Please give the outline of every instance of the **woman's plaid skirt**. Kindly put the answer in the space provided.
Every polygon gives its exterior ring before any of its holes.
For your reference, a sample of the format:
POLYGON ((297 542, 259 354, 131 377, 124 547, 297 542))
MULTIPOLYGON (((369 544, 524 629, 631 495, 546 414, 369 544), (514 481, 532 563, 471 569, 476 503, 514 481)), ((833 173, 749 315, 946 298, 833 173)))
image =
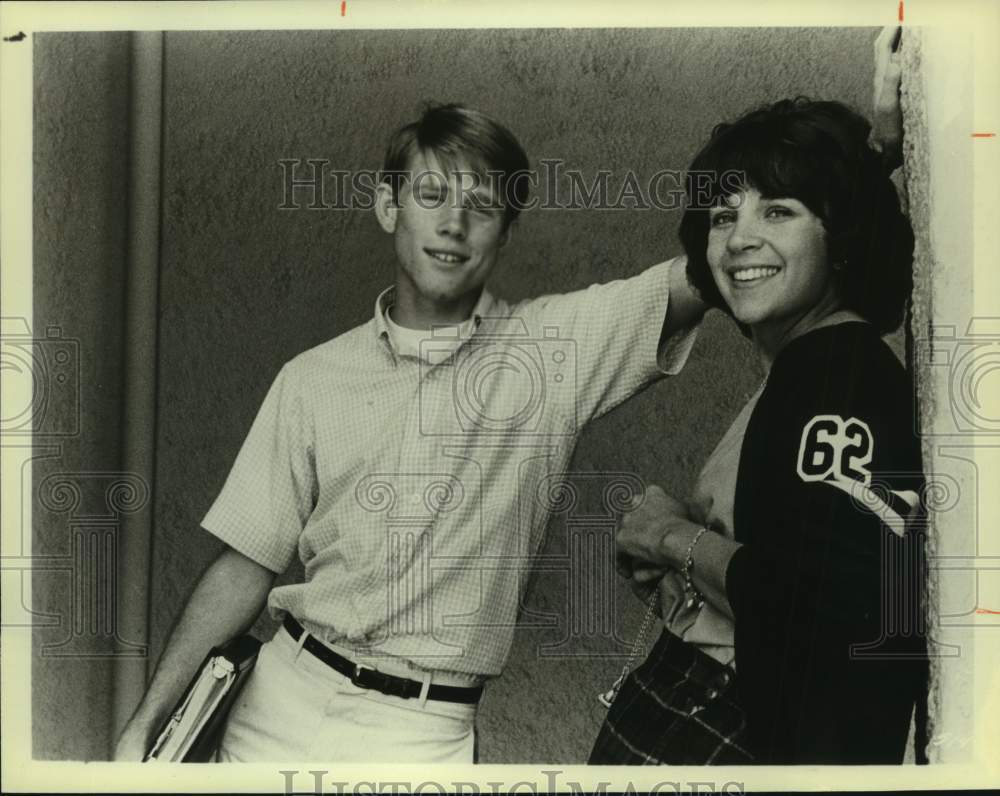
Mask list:
POLYGON ((588 761, 591 765, 696 765, 700 764, 739 765, 754 762, 747 745, 745 714, 738 701, 733 670, 665 630, 645 661, 625 679, 601 729, 588 761))

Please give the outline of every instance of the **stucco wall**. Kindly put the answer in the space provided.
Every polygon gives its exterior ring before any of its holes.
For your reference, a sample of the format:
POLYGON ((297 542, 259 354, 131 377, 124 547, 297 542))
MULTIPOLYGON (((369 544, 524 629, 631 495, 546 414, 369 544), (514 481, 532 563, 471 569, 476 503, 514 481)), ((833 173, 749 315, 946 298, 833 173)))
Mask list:
POLYGON ((108 591, 107 575, 82 569, 73 558, 74 544, 92 539, 93 517, 112 511, 106 502, 108 477, 85 475, 118 471, 120 446, 123 284, 126 266, 127 135, 129 58, 127 33, 107 34, 50 34, 34 39, 34 267, 33 331, 36 337, 44 337, 48 326, 57 326, 62 337, 78 341, 80 400, 76 402, 72 382, 47 381, 40 386, 52 398, 44 417, 36 417, 33 524, 36 565, 32 596, 36 619, 33 668, 33 756, 58 759, 103 758, 107 753, 110 731, 113 633, 106 633, 108 615, 89 597, 108 591), (79 500, 73 500, 59 483, 79 486, 79 500), (72 431, 77 423, 78 434, 46 433, 72 431))
MULTIPOLYGON (((591 178, 599 168, 613 171, 613 187, 632 169, 643 183, 661 168, 683 169, 714 124, 762 102, 798 94, 843 100, 865 110, 870 104, 872 30, 774 30, 470 31, 227 33, 168 33, 165 46, 163 211, 158 373, 159 388, 150 623, 151 661, 155 661, 184 599, 217 546, 197 525, 220 487, 274 374, 289 357, 369 318, 377 291, 392 279, 392 248, 369 212, 282 210, 281 158, 327 158, 332 169, 378 168, 387 134, 414 115, 423 100, 463 101, 496 115, 516 131, 536 166, 542 158, 561 158, 591 178)), ((36 216, 69 194, 104 220, 54 218, 36 230, 36 244, 50 247, 35 280, 68 285, 35 300, 38 318, 47 313, 95 336, 114 319, 118 294, 105 283, 122 245, 115 226, 121 195, 120 130, 110 120, 125 118, 115 87, 125 86, 126 67, 117 38, 48 37, 36 48, 36 74, 60 89, 37 89, 36 150, 44 145, 50 165, 36 173, 36 216), (97 83, 82 66, 120 71, 97 83), (65 276, 70 266, 87 272, 76 283, 65 276), (86 298, 69 308, 70 284, 86 298), (84 251, 70 263, 57 251, 84 251)), ((760 380, 747 346, 728 322, 713 313, 681 379, 659 384, 589 429, 580 442, 573 469, 632 472, 682 495, 736 409, 760 380)), ((622 659, 586 657, 609 648, 605 638, 580 639, 571 649, 578 657, 540 655, 567 631, 566 577, 535 577, 527 601, 528 610, 554 613, 557 626, 519 629, 506 675, 489 688, 480 719, 480 751, 483 762, 583 762, 604 712, 594 697, 617 676, 622 659)), ((522 218, 495 277, 494 290, 511 297, 566 290, 630 274, 676 253, 678 212, 533 210, 522 218)), ((79 740, 103 667, 83 660, 60 672, 36 660, 36 757, 100 757, 106 729, 79 740)), ((106 435, 112 433, 119 406, 104 392, 107 374, 85 371, 84 398, 106 435)), ((632 638, 639 620, 637 603, 621 588, 614 612, 622 638, 632 638)), ((566 547, 565 525, 555 521, 546 551, 557 554, 566 547)), ((101 367, 113 368, 113 351, 101 367)))
MULTIPOLYGON (((916 235, 913 327, 916 331, 924 468, 931 486, 929 552, 932 621, 930 716, 935 738, 929 752, 933 762, 968 762, 978 753, 980 760, 993 758, 992 747, 974 749, 975 724, 995 712, 1000 685, 995 660, 982 655, 984 627, 997 628, 992 616, 978 613, 981 606, 992 606, 996 591, 989 592, 984 572, 975 572, 974 557, 996 554, 996 534, 984 519, 995 515, 995 504, 984 473, 996 471, 997 458, 989 435, 996 433, 996 379, 990 380, 990 348, 981 344, 997 334, 995 317, 974 321, 976 298, 993 306, 996 296, 973 295, 974 244, 985 229, 974 208, 974 128, 972 33, 955 28, 908 31, 904 57, 903 107, 906 131, 906 173, 911 217, 916 235)), ((979 738, 990 737, 980 729, 979 738)))

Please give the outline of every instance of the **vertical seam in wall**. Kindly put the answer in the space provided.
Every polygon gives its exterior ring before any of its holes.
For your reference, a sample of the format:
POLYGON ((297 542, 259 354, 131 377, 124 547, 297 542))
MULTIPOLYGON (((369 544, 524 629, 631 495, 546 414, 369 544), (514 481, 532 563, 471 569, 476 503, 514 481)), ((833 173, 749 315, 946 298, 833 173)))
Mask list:
POLYGON ((118 612, 115 633, 118 646, 114 676, 112 737, 117 735, 145 691, 148 649, 149 583, 152 536, 152 517, 157 375, 156 368, 160 242, 161 233, 163 32, 138 32, 130 34, 127 251, 124 312, 124 394, 122 446, 122 470, 138 477, 145 485, 150 499, 134 513, 122 515, 118 575, 118 612))
MULTIPOLYGON (((150 475, 155 486, 158 438, 160 354, 158 321, 160 313, 159 297, 162 293, 162 278, 164 214, 164 172, 166 124, 165 113, 166 63, 166 31, 160 31, 159 35, 159 124, 157 178, 156 270, 155 285, 157 299, 155 307, 156 315, 154 322, 152 370, 153 386, 151 398, 152 415, 150 419, 150 475)), ((152 610, 151 591, 153 572, 153 554, 157 491, 153 488, 150 496, 149 551, 146 570, 144 575, 147 586, 147 597, 145 608, 147 633, 146 637, 147 645, 149 640, 149 630, 152 626, 152 610)), ((148 656, 146 662, 146 676, 148 680, 152 673, 148 656)))

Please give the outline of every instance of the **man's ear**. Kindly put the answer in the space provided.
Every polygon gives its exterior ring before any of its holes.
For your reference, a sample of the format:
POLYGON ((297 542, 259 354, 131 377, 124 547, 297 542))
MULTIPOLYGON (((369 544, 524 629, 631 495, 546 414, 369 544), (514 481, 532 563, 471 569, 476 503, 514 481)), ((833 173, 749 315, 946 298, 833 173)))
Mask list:
POLYGON ((384 231, 391 234, 395 231, 399 208, 394 199, 391 186, 387 182, 382 182, 376 187, 375 202, 375 211, 379 224, 384 231))

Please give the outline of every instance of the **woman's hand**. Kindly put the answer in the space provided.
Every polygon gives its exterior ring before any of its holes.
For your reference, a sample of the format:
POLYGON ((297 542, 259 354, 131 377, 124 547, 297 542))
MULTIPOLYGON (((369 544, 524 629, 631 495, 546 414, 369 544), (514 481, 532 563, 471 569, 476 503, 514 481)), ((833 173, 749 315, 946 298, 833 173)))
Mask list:
POLYGON ((902 165, 903 122, 900 101, 901 66, 899 53, 894 49, 902 30, 897 26, 886 26, 880 33, 874 43, 875 71, 873 91, 873 124, 870 141, 882 154, 888 172, 902 165))
MULTIPOLYGON (((616 539, 616 568, 620 575, 633 581, 632 586, 641 599, 647 600, 653 583, 659 583, 663 599, 662 607, 672 619, 675 607, 680 607, 684 586, 679 574, 690 550, 693 556, 693 574, 695 587, 704 597, 727 616, 733 618, 726 594, 725 577, 730 559, 740 544, 718 533, 698 534, 704 526, 694 520, 684 503, 668 495, 656 485, 647 488, 644 497, 636 501, 632 510, 624 514, 616 539)), ((671 621, 664 615, 665 622, 671 621)))
POLYGON ((641 602, 647 603, 654 592, 658 590, 658 585, 664 577, 668 574, 669 570, 651 566, 639 562, 628 577, 628 585, 641 602))
POLYGON ((652 598, 655 612, 666 625, 670 625, 684 601, 684 587, 680 574, 674 570, 648 567, 648 565, 641 564, 632 571, 629 583, 630 588, 643 604, 648 604, 652 598))
POLYGON ((635 571, 645 569, 655 570, 680 569, 683 563, 677 552, 680 546, 671 542, 680 537, 689 538, 702 527, 692 520, 684 503, 666 494, 662 488, 652 485, 646 489, 644 497, 638 501, 634 509, 624 514, 616 539, 617 555, 617 570, 623 577, 632 578, 635 571))

